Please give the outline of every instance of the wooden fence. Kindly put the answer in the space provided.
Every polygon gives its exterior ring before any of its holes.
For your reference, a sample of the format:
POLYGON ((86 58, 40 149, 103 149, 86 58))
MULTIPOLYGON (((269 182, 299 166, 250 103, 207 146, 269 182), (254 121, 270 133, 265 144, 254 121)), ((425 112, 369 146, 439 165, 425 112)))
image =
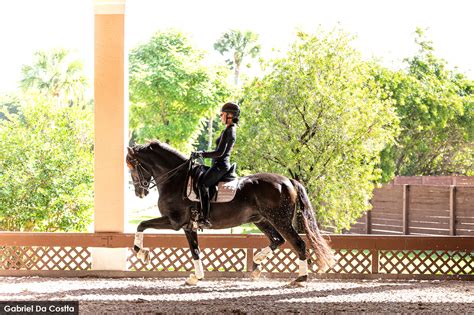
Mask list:
MULTIPOLYGON (((6 232, 0 234, 0 276, 20 276, 29 275, 52 276, 112 276, 131 277, 135 276, 170 277, 184 277, 194 269, 185 236, 180 234, 145 234, 144 245, 151 249, 151 263, 146 265, 138 259, 132 249, 134 234, 98 233, 94 234, 78 233, 30 233, 6 232), (128 248, 127 271, 108 272, 91 270, 92 260, 90 251, 91 247, 128 248)), ((312 277, 332 278, 401 278, 474 279, 474 237, 461 237, 439 236, 435 237, 409 236, 341 235, 326 235, 335 253, 337 262, 330 270, 321 274, 311 274, 312 277)), ((199 243, 204 256, 203 263, 209 277, 248 277, 252 269, 253 255, 262 248, 268 245, 268 239, 262 235, 200 235, 199 243)), ((285 244, 262 264, 265 277, 283 277, 294 276, 298 268, 296 254, 285 244)), ((314 266, 310 270, 317 272, 314 266)))
POLYGON ((374 195, 371 201, 373 209, 368 212, 351 227, 349 234, 387 234, 410 235, 467 235, 474 236, 474 177, 398 177, 390 184, 374 190, 374 195))

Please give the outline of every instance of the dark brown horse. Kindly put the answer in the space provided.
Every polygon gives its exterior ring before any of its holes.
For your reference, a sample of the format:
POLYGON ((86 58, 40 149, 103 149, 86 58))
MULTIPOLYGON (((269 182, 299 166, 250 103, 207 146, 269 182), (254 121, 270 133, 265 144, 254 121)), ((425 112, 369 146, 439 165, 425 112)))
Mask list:
MULTIPOLYGON (((242 177, 234 199, 227 203, 212 203, 210 215, 213 230, 233 227, 252 222, 270 239, 270 244, 254 256, 254 265, 253 278, 258 278, 261 272, 260 263, 287 240, 299 256, 299 276, 292 284, 303 284, 307 279, 308 270, 307 263, 308 256, 305 242, 298 234, 292 225, 293 219, 299 209, 308 239, 316 254, 315 262, 321 272, 333 264, 333 255, 331 249, 320 233, 315 219, 313 210, 304 187, 297 181, 277 174, 261 173, 242 177)), ((191 161, 166 144, 155 141, 145 145, 139 145, 129 148, 126 160, 134 183, 136 195, 142 198, 147 195, 150 183, 154 180, 159 192, 158 207, 162 217, 141 222, 137 228, 134 249, 142 259, 147 259, 148 253, 143 247, 143 231, 149 228, 162 229, 184 230, 189 244, 194 262, 195 272, 186 280, 186 284, 195 284, 204 277, 196 229, 191 228, 192 209, 196 207, 196 203, 182 197, 191 161)))

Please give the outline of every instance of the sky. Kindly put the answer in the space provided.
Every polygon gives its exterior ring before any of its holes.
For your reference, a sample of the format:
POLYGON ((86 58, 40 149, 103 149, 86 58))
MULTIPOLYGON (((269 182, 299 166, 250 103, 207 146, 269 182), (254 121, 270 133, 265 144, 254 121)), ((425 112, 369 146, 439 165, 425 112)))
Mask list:
MULTIPOLYGON (((132 48, 150 38, 156 30, 171 28, 181 30, 190 36, 197 47, 211 52, 208 60, 223 61, 222 57, 213 51, 213 44, 222 33, 230 29, 247 29, 259 34, 263 57, 270 56, 273 48, 286 50, 298 29, 313 33, 318 27, 329 30, 337 26, 356 36, 353 46, 360 50, 365 58, 377 57, 387 66, 395 68, 400 67, 402 59, 415 54, 414 34, 416 27, 428 28, 427 35, 434 43, 437 56, 445 59, 451 67, 455 66, 474 80, 474 45, 472 38, 474 27, 474 0, 451 0, 447 1, 433 0, 361 0, 357 1, 343 0, 320 1, 316 0, 242 0, 236 1, 220 0, 126 0, 126 46, 132 48)), ((70 49, 84 62, 86 74, 93 83, 93 37, 94 31, 93 0, 0 0, 0 93, 16 89, 21 73, 21 66, 31 62, 34 51, 61 47, 70 49)))

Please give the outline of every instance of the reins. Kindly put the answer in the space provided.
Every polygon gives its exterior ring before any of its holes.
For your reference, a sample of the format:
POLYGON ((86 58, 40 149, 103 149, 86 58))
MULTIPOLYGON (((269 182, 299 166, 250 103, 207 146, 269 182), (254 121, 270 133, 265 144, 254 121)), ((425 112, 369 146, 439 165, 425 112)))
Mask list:
MULTIPOLYGON (((156 180, 154 175, 150 172, 136 159, 134 159, 134 163, 137 169, 139 179, 138 183, 142 189, 144 189, 148 191, 153 188, 167 181, 173 177, 181 168, 191 162, 191 159, 187 160, 175 168, 171 170, 160 176, 159 181, 156 180), (151 176, 150 184, 146 181, 144 176, 144 172, 151 176), (153 184, 150 188, 149 186, 152 182, 153 184)), ((133 181, 134 184, 137 184, 137 181, 133 181)))

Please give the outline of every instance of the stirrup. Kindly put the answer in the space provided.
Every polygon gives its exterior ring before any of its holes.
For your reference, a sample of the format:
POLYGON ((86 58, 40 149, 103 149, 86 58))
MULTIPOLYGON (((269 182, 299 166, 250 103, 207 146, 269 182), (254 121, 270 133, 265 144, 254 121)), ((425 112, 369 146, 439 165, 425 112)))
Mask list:
POLYGON ((209 220, 209 219, 200 218, 198 221, 198 225, 202 228, 205 227, 203 228, 208 228, 212 227, 212 225, 210 221, 209 220))

